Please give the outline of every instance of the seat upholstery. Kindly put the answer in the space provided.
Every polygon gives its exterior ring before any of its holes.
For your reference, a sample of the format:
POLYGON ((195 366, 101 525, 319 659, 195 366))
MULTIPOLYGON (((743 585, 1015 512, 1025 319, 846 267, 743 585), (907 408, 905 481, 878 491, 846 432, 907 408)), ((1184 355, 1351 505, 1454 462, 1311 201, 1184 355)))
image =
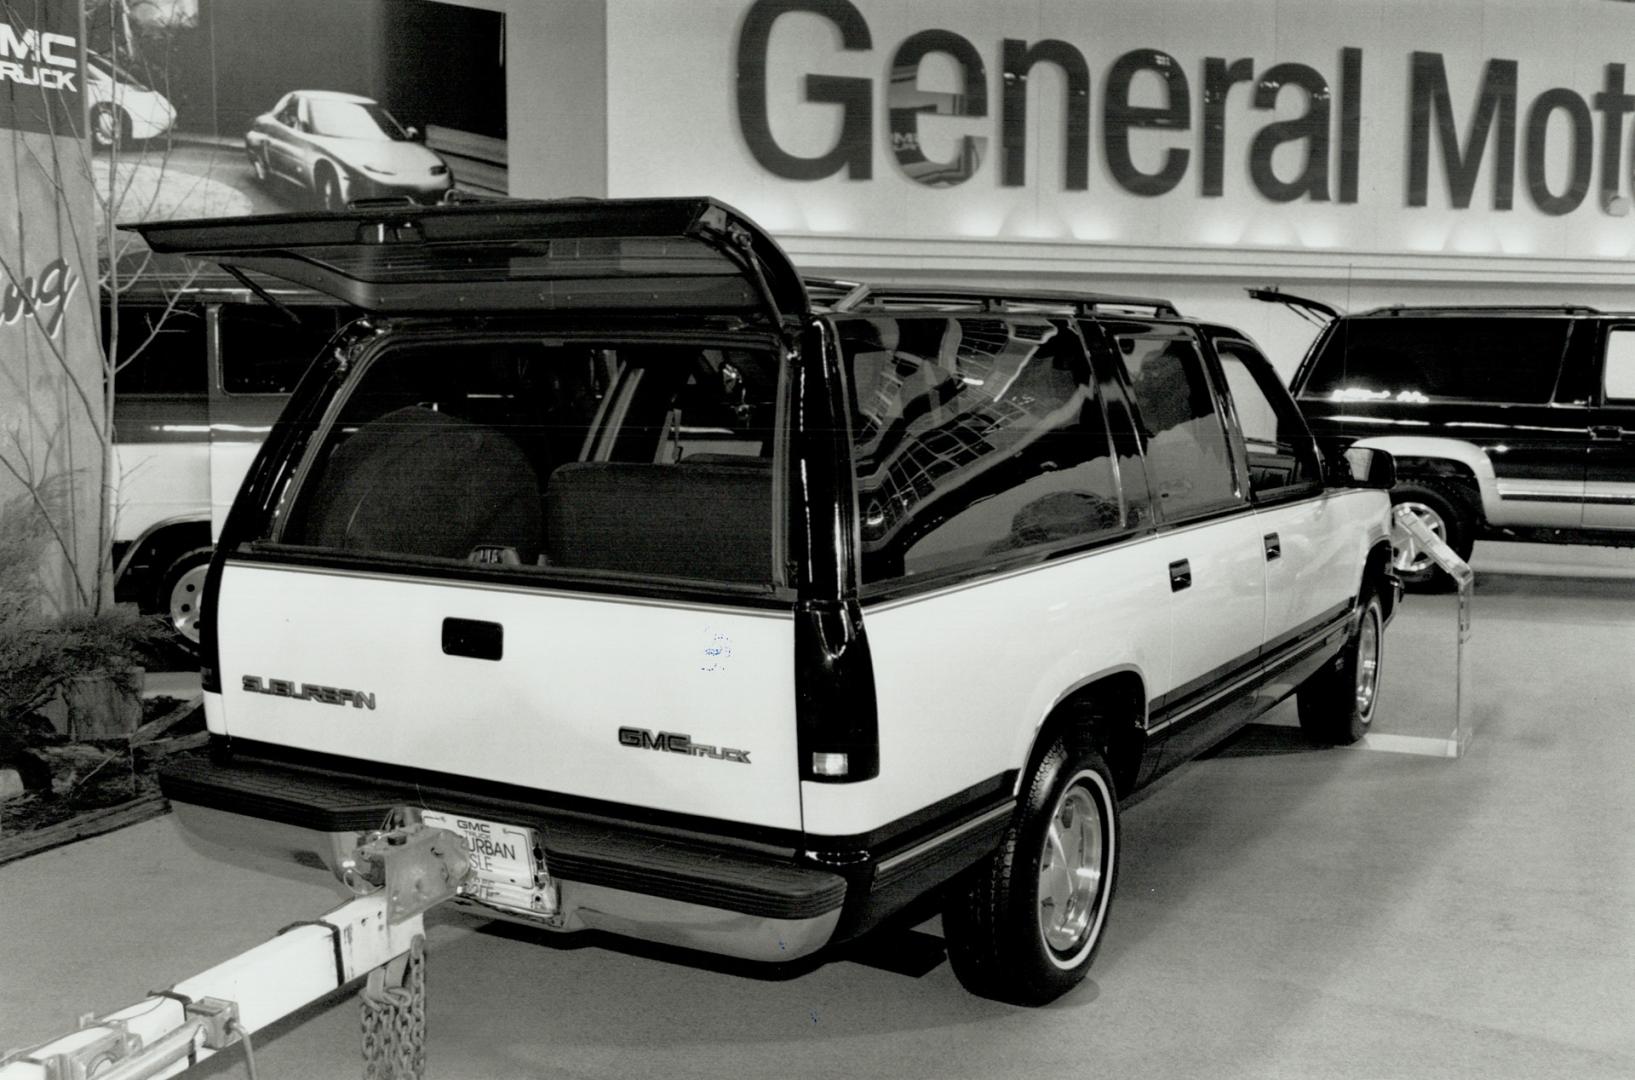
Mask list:
POLYGON ((564 567, 728 582, 767 583, 771 578, 772 510, 770 462, 746 457, 739 463, 684 461, 676 465, 598 462, 566 464, 552 472, 546 491, 546 551, 548 564, 564 567))
POLYGON ((417 405, 397 409, 362 425, 329 459, 309 508, 302 542, 340 549, 465 559, 478 547, 512 548, 524 564, 534 562, 541 549, 542 519, 537 475, 525 453, 504 433, 417 405))

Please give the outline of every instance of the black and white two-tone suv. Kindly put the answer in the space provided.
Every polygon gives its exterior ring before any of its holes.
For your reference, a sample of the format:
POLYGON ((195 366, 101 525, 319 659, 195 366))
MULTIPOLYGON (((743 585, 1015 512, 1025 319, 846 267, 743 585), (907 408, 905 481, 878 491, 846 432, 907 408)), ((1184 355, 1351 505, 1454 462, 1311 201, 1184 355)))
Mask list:
POLYGON ((463 834, 476 870, 466 902, 558 931, 594 929, 754 960, 789 961, 853 938, 922 898, 941 897, 953 969, 972 991, 1016 1002, 1044 1002, 1082 979, 1101 938, 1119 861, 1119 800, 1298 690, 1302 720, 1327 741, 1354 741, 1371 720, 1395 589, 1388 538, 1389 455, 1364 451, 1323 466, 1300 415, 1266 362, 1240 333, 1183 319, 1162 301, 805 283, 770 237, 727 206, 705 200, 515 202, 142 225, 149 244, 322 290, 367 314, 334 339, 306 376, 247 476, 208 574, 201 646, 213 757, 168 770, 163 790, 199 832, 306 863, 340 864, 366 833, 407 817, 463 834))

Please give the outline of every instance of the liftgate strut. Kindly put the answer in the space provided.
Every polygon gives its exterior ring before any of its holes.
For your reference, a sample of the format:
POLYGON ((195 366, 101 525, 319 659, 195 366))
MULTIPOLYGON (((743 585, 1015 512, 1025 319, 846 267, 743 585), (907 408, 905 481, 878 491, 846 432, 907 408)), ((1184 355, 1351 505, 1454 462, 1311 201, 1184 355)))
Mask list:
POLYGON ((420 1078, 424 1065, 424 911, 452 897, 471 869, 461 838, 450 832, 416 824, 369 835, 348 861, 348 884, 367 892, 316 919, 293 923, 268 941, 171 987, 102 1017, 84 1016, 73 1033, 0 1057, 0 1080, 131 1080, 173 1076, 222 1050, 239 1046, 254 1077, 253 1033, 359 978, 368 977, 362 992, 364 1071, 366 1078, 420 1078))

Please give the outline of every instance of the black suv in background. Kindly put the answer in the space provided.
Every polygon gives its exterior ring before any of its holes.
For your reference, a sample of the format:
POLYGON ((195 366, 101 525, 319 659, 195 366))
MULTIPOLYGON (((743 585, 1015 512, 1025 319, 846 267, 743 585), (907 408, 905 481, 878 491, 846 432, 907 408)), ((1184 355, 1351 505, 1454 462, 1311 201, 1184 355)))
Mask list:
MULTIPOLYGON (((1362 443, 1392 452, 1399 475, 1392 502, 1411 507, 1464 558, 1478 538, 1635 546, 1635 314, 1609 314, 1585 307, 1391 307, 1349 315, 1309 303, 1333 317, 1307 353, 1290 387, 1326 455, 1362 443)), ((1407 584, 1433 588, 1448 581, 1425 553, 1398 531, 1395 568, 1407 584)), ((1272 292, 1256 298, 1294 299, 1272 292)))

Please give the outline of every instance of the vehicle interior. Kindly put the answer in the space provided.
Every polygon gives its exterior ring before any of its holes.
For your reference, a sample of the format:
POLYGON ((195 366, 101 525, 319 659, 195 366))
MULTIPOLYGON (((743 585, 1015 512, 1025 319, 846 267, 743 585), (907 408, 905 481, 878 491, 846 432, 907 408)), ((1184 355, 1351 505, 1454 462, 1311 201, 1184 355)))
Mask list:
POLYGON ((772 454, 778 378, 774 360, 754 352, 664 345, 469 339, 458 343, 407 344, 379 353, 353 385, 309 465, 299 494, 276 539, 283 543, 393 556, 765 585, 772 576, 772 454))

